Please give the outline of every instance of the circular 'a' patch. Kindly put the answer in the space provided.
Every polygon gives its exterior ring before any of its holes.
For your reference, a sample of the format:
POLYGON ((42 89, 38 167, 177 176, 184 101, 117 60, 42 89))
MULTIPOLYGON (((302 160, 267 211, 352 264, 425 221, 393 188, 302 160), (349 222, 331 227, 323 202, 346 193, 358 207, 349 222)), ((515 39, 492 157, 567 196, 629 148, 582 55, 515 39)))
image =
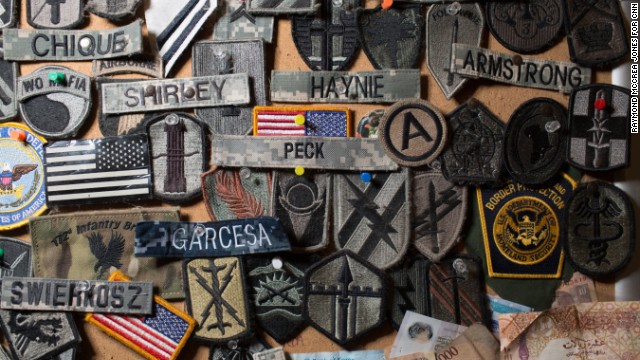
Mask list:
POLYGON ((559 172, 563 164, 566 150, 568 128, 566 111, 562 105, 550 98, 536 98, 523 103, 512 115, 507 126, 504 151, 505 163, 507 169, 511 176, 517 181, 524 184, 541 184, 548 181, 559 172))
POLYGON ((26 224, 29 218, 40 214, 46 210, 46 198, 44 186, 43 149, 45 140, 32 132, 24 125, 13 123, 7 123, 0 126, 0 230, 12 229, 26 224))
POLYGON ((635 222, 634 211, 629 198, 624 192, 611 184, 599 181, 595 181, 578 186, 568 204, 567 238, 566 249, 569 260, 577 271, 593 277, 610 275, 620 270, 629 262, 635 247, 635 222))
POLYGON ((91 79, 87 76, 62 66, 45 66, 28 75, 18 78, 17 91, 17 98, 21 115, 24 120, 34 132, 51 139, 69 138, 75 136, 88 117, 92 105, 91 90, 91 79))
POLYGON ((407 166, 420 166, 429 164, 438 156, 443 149, 447 135, 447 126, 443 116, 434 106, 425 100, 412 99, 397 102, 386 111, 380 123, 378 131, 378 137, 388 156, 400 165, 407 166))

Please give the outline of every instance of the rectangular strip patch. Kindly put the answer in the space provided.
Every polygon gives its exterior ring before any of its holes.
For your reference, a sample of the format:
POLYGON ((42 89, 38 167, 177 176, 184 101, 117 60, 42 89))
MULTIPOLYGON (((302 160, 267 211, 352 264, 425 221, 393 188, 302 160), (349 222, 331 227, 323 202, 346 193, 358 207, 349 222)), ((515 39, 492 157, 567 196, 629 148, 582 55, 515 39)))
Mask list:
POLYGON ((138 73, 160 79, 164 77, 162 59, 158 56, 144 54, 143 54, 129 58, 115 59, 94 60, 92 65, 93 75, 95 77, 107 76, 116 74, 133 73, 138 73))
POLYGON ((487 49, 454 42, 452 50, 453 55, 451 68, 458 74, 468 77, 489 79, 498 82, 511 84, 524 87, 556 90, 565 93, 570 93, 574 88, 591 83, 591 69, 573 63, 547 60, 541 60, 514 55, 495 52, 487 49))
POLYGON ((271 71, 271 100, 287 102, 322 102, 345 103, 392 103, 402 99, 411 98, 420 98, 421 93, 420 84, 420 72, 416 69, 400 69, 396 70, 387 70, 356 72, 324 71, 271 71))
POLYGON ((42 278, 20 277, 5 277, 2 281, 2 290, 0 300, 0 306, 4 309, 50 311, 96 312, 101 313, 152 314, 153 282, 119 282, 99 280, 77 280, 42 278))
POLYGON ((3 29, 4 60, 23 61, 76 61, 102 59, 127 56, 142 52, 143 48, 141 27, 142 21, 138 20, 128 25, 118 28, 106 30, 53 30, 3 29))
POLYGON ((352 127, 351 122, 350 112, 347 108, 313 107, 293 106, 289 107, 279 106, 255 106, 253 110, 253 134, 256 136, 314 136, 347 137, 351 136, 351 131, 352 127))
POLYGON ((232 167, 277 168, 294 168, 298 166, 314 169, 366 171, 390 171, 398 169, 398 165, 386 155, 378 139, 370 138, 302 137, 297 138, 259 137, 246 136, 216 135, 212 142, 212 165, 232 167))
POLYGON ((247 13, 261 15, 261 14, 274 16, 275 15, 295 15, 293 14, 302 15, 307 14, 311 15, 315 13, 319 10, 320 4, 315 0, 284 0, 276 2, 265 0, 247 0, 247 13))
POLYGON ((136 82, 115 82, 102 84, 101 91, 102 113, 107 114, 138 113, 166 110, 248 104, 251 100, 248 76, 246 73, 186 78, 181 78, 158 80, 152 80, 136 82))

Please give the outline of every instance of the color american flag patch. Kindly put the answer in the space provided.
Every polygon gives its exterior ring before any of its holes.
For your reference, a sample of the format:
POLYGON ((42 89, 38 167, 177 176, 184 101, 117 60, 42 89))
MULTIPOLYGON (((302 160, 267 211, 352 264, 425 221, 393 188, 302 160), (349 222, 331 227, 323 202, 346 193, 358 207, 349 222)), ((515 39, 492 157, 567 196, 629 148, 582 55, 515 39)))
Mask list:
POLYGON ((314 136, 337 137, 346 137, 350 135, 350 119, 348 110, 344 109, 340 109, 324 110, 320 109, 316 110, 270 107, 256 107, 254 110, 254 136, 314 136), (295 123, 298 116, 304 118, 304 124, 295 123))

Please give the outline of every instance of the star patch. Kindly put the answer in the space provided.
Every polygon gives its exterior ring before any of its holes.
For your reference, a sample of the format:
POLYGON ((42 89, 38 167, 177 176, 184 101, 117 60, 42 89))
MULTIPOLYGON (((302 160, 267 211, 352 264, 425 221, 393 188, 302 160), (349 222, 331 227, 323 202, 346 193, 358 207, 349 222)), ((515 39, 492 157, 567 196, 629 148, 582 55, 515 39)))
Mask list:
POLYGON ((371 332, 383 324, 385 319, 388 279, 385 273, 375 267, 359 256, 348 250, 341 250, 317 262, 308 269, 305 276, 306 286, 306 298, 304 304, 304 312, 307 322, 316 329, 333 341, 342 346, 349 344, 371 332))
POLYGON ((7 277, 28 277, 32 276, 32 247, 31 243, 16 239, 5 237, 0 237, 0 249, 2 249, 2 255, 0 258, 0 279, 7 277))
POLYGON ((252 169, 248 168, 234 169, 216 168, 201 175, 201 180, 203 195, 208 213, 212 220, 228 220, 259 217, 269 215, 271 200, 271 172, 252 169))
POLYGON ((313 107, 256 106, 253 110, 253 136, 314 136, 337 137, 347 137, 351 136, 351 122, 350 111, 345 108, 313 107))
POLYGON ((42 29, 70 29, 79 27, 84 20, 84 4, 82 0, 27 0, 27 21, 32 27, 42 29))
POLYGON ((0 54, 0 122, 6 121, 15 117, 18 113, 18 108, 16 98, 16 85, 19 72, 18 65, 16 62, 11 62, 3 60, 0 54))

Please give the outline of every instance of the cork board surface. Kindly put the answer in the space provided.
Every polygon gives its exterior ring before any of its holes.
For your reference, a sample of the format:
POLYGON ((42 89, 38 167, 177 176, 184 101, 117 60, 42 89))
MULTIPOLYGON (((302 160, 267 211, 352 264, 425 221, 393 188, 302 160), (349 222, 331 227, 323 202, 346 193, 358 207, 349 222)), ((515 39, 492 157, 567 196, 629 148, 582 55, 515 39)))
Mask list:
MULTIPOLYGON (((473 97, 481 101, 503 121, 507 121, 514 110, 523 102, 535 97, 549 97, 568 107, 569 96, 553 91, 529 89, 499 84, 484 80, 471 80, 451 101, 445 98, 425 65, 423 48, 420 62, 422 97, 432 103, 444 114, 452 111, 455 107, 473 97)), ((77 359, 123 359, 138 358, 137 354, 91 325, 84 322, 82 314, 76 314, 75 318, 83 340, 77 359)), ((276 26, 273 43, 265 46, 267 70, 309 70, 295 48, 291 35, 291 25, 288 19, 281 17, 276 19, 276 26)), ((326 351, 336 351, 342 348, 308 326, 299 336, 284 345, 285 351, 292 353, 326 351)), ((386 325, 349 349, 385 349, 387 355, 395 337, 395 332, 390 325, 386 325)), ((87 75, 92 75, 91 62, 20 63, 20 75, 27 75, 43 66, 53 64, 66 66, 87 75)), ((170 206, 157 201, 143 203, 127 204, 114 204, 107 207, 93 206, 65 209, 51 209, 49 214, 108 209, 121 209, 142 206, 170 206)), ((203 201, 180 207, 183 221, 200 221, 209 220, 203 201)), ((550 49, 540 54, 527 56, 542 59, 569 61, 569 54, 565 38, 550 49)), ((94 90, 94 103, 92 115, 78 135, 84 138, 101 138, 97 120, 97 98, 94 90)), ((179 358, 188 359, 208 359, 209 347, 190 341, 179 358)), ((614 279, 596 284, 599 301, 612 301, 614 297, 614 279)), ((354 125, 370 110, 387 108, 389 105, 370 105, 352 104, 348 106, 352 111, 354 125)), ((188 53, 182 56, 171 77, 191 77, 190 47, 188 53)), ((107 29, 118 26, 104 19, 91 15, 83 29, 107 29)), ((361 51, 349 71, 374 70, 366 55, 361 51)), ((481 46, 501 52, 511 53, 496 41, 486 29, 481 46)), ((609 83, 611 79, 610 67, 600 70, 594 69, 592 82, 609 83)), ((2 236, 15 237, 29 241, 28 228, 24 228, 3 232, 2 236)), ((196 40, 202 40, 210 37, 214 16, 202 30, 196 40)), ((30 28, 26 21, 26 0, 22 0, 20 15, 20 28, 30 28)), ((264 339, 274 347, 279 345, 265 334, 264 339)), ((138 12, 138 17, 145 19, 142 6, 138 12)), ((367 7, 377 6, 377 1, 368 1, 367 7)), ((174 302, 179 308, 184 309, 184 303, 174 302)), ((119 75, 114 77, 123 78, 140 76, 119 75)))

